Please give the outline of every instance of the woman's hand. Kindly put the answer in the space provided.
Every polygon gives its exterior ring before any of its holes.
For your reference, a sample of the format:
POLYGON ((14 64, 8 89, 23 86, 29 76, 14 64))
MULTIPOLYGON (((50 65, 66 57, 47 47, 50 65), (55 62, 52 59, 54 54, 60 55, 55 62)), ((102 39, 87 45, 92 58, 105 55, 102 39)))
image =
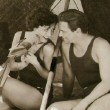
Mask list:
POLYGON ((35 64, 38 62, 37 59, 37 57, 33 54, 30 52, 28 52, 25 57, 25 61, 34 65, 35 64))
POLYGON ((26 59, 22 57, 21 60, 21 62, 16 62, 14 58, 15 57, 11 57, 10 59, 9 57, 9 66, 11 71, 16 71, 21 70, 27 66, 29 64, 24 60, 26 59))

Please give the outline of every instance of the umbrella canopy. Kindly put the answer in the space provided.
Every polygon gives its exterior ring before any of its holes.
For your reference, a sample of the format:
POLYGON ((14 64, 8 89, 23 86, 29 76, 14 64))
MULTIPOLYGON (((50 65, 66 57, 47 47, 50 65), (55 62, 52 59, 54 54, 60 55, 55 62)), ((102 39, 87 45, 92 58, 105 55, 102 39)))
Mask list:
MULTIPOLYGON (((50 7, 52 11, 56 14, 57 14, 61 13, 64 9, 66 1, 67 0, 55 0, 51 6, 52 7, 50 7)), ((83 12, 83 10, 82 5, 80 0, 70 0, 69 5, 69 9, 75 9, 79 10, 83 12)))

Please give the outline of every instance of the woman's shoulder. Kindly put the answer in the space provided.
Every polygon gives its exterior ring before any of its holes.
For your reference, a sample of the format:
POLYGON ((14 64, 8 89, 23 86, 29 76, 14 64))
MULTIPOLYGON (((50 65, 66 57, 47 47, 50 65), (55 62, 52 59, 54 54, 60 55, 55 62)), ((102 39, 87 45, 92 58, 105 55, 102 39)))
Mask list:
POLYGON ((49 42, 47 43, 45 43, 47 44, 43 46, 43 51, 44 53, 48 53, 53 52, 55 47, 53 43, 49 42))
POLYGON ((29 31, 18 31, 14 34, 17 36, 21 35, 23 32, 27 35, 35 35, 35 34, 29 31))
MULTIPOLYGON (((22 31, 19 31, 15 33, 13 38, 13 42, 19 42, 21 35, 22 31)), ((13 46, 13 43, 12 44, 13 46)))
POLYGON ((45 50, 53 50, 55 46, 54 45, 54 44, 50 42, 46 44, 43 48, 45 50))
POLYGON ((14 35, 14 39, 20 39, 22 32, 23 31, 17 31, 14 35))
POLYGON ((21 35, 22 31, 17 31, 15 34, 15 36, 17 36, 21 35))

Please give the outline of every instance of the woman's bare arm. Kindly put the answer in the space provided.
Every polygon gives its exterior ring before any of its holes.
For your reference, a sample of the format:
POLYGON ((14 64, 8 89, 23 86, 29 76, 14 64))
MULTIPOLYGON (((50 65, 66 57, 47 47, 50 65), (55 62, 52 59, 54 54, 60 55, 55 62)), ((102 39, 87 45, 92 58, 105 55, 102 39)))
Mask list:
POLYGON ((37 57, 31 53, 30 52, 27 56, 26 54, 26 61, 32 64, 33 64, 33 65, 36 69, 38 71, 39 75, 46 79, 47 79, 49 71, 50 71, 50 66, 52 61, 54 49, 54 46, 52 45, 45 45, 41 53, 42 55, 41 54, 42 58, 42 59, 44 62, 45 67, 42 67, 42 66, 38 61, 37 57))

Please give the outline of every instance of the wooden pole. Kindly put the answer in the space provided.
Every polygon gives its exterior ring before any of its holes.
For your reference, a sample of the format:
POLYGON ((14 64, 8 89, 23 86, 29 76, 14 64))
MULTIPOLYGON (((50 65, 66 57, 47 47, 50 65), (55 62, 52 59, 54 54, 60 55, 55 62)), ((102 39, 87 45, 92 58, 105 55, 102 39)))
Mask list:
POLYGON ((69 7, 70 0, 66 0, 65 2, 64 11, 66 11, 69 7))
POLYGON ((60 45, 62 40, 61 37, 60 37, 57 42, 57 45, 55 50, 53 60, 52 58, 51 68, 48 76, 47 83, 45 89, 45 90, 42 101, 41 105, 40 110, 45 110, 46 108, 46 106, 47 104, 50 91, 53 80, 56 67, 57 63, 57 58, 59 51, 60 45))
MULTIPOLYGON (((57 63, 57 58, 61 44, 62 40, 61 37, 58 37, 55 50, 54 53, 53 60, 52 58, 51 68, 48 76, 47 83, 45 89, 45 90, 42 101, 41 105, 40 110, 46 110, 46 106, 48 101, 48 98, 50 91, 53 80, 56 67, 57 63)), ((68 9, 70 1, 71 0, 66 0, 65 2, 64 11, 68 9)))

